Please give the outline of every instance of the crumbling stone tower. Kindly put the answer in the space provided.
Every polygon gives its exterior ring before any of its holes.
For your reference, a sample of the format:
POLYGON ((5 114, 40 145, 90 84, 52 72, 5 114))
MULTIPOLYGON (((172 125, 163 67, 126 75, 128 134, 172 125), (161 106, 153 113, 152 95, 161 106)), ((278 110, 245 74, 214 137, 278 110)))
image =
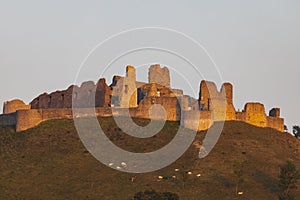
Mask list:
POLYGON ((121 77, 115 76, 113 81, 112 88, 112 97, 111 95, 112 100, 112 104, 115 106, 123 108, 134 108, 138 106, 137 103, 137 98, 136 77, 136 69, 132 66, 127 66, 126 69, 126 75, 125 77, 121 77))
POLYGON ((111 92, 110 88, 106 83, 106 82, 105 78, 101 78, 98 82, 96 86, 95 101, 95 107, 109 107, 111 102, 110 103, 110 98, 111 92))
POLYGON ((170 76, 169 69, 166 67, 160 68, 162 67, 158 64, 154 65, 151 65, 149 69, 148 75, 148 79, 149 83, 154 83, 170 88, 170 76))

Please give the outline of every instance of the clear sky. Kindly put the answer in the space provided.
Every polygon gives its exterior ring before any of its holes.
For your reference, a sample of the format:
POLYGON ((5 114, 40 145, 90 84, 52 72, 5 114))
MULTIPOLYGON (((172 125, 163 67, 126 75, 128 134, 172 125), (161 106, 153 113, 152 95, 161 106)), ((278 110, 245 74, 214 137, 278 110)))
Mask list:
MULTIPOLYGON (((7 100, 18 98, 28 103, 35 97, 44 92, 49 92, 66 88, 74 82, 80 64, 90 51, 99 43, 114 34, 133 28, 154 26, 173 29, 184 33, 192 37, 204 46, 210 54, 218 66, 223 80, 234 84, 234 100, 236 108, 242 109, 247 101, 256 101, 264 103, 267 111, 274 106, 282 108, 282 114, 290 128, 294 124, 300 125, 300 110, 298 98, 300 63, 300 0, 279 0, 219 1, 198 1, 151 0, 69 1, 31 1, 6 1, 0 0, 0 65, 1 69, 0 88, 0 104, 7 100)), ((113 71, 117 74, 124 74, 124 66, 114 65, 113 71)), ((180 87, 180 79, 175 79, 171 84, 176 87, 180 87)), ((198 92, 200 80, 194 80, 194 89, 198 92)), ((85 76, 86 80, 95 77, 85 76)), ((145 79, 142 75, 137 79, 145 79)), ((110 76, 106 81, 110 84, 110 76)), ((99 62, 99 66, 104 66, 99 62)))

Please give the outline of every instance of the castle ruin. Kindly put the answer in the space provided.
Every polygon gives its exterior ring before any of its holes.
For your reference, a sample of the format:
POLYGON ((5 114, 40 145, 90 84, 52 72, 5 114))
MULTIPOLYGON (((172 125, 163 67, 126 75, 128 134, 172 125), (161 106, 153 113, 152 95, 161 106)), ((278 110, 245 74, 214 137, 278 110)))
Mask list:
MULTIPOLYGON (((242 121, 260 127, 269 127, 280 131, 284 131, 284 119, 280 117, 280 108, 272 108, 267 116, 264 105, 259 103, 247 103, 242 111, 236 111, 233 102, 233 86, 229 83, 224 83, 219 91, 215 83, 202 80, 199 87, 199 95, 198 100, 184 94, 182 90, 178 89, 172 89, 170 82, 170 74, 168 68, 157 65, 153 65, 149 67, 148 79, 148 83, 140 82, 136 81, 136 69, 132 66, 126 66, 126 76, 114 76, 110 85, 107 85, 105 78, 101 78, 96 84, 91 81, 82 83, 81 86, 72 85, 68 89, 61 91, 57 91, 49 94, 45 93, 40 95, 34 99, 27 105, 22 100, 14 100, 4 103, 3 109, 3 113, 0 117, 0 126, 14 126, 17 131, 23 131, 33 127, 46 120, 64 118, 74 118, 72 108, 81 109, 83 114, 86 109, 95 108, 96 116, 113 116, 113 110, 122 115, 124 109, 129 109, 130 117, 145 118, 150 118, 149 111, 153 105, 158 104, 162 106, 165 110, 166 120, 173 121, 181 121, 184 127, 194 130, 205 130, 209 128, 217 121, 228 121, 233 120, 242 121)), ((160 119, 159 117, 154 119, 160 119)))

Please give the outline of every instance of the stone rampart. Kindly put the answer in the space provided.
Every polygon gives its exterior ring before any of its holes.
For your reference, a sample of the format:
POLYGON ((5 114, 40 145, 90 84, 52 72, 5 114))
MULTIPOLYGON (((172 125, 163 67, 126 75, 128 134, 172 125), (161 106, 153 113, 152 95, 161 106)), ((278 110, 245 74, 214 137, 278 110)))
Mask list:
POLYGON ((15 100, 4 102, 3 107, 3 114, 8 114, 16 112, 18 110, 26 110, 30 109, 30 105, 26 105, 22 100, 17 99, 15 100))
POLYGON ((219 91, 215 83, 207 81, 201 81, 198 100, 183 94, 183 90, 170 88, 170 74, 168 68, 161 68, 160 65, 152 65, 149 69, 149 83, 140 82, 136 81, 136 69, 132 66, 126 66, 126 74, 124 77, 118 76, 113 77, 112 84, 108 86, 105 79, 101 78, 96 84, 92 81, 82 83, 80 87, 72 85, 68 89, 60 91, 53 92, 49 94, 45 93, 40 95, 27 106, 22 100, 15 100, 4 103, 3 111, 4 115, 0 115, 0 126, 15 126, 17 131, 21 131, 36 126, 41 122, 49 119, 66 118, 73 118, 74 108, 76 114, 75 118, 97 116, 127 115, 129 111, 131 117, 142 118, 150 118, 150 110, 154 119, 164 119, 159 110, 152 109, 157 104, 161 106, 165 112, 165 119, 171 121, 178 121, 182 120, 185 127, 195 130, 203 130, 207 129, 216 121, 239 120, 260 127, 269 127, 281 131, 284 129, 284 119, 280 118, 280 108, 275 108, 271 109, 267 117, 264 105, 259 103, 247 103, 242 112, 236 112, 233 102, 233 86, 229 83, 224 83, 219 91))
POLYGON ((181 116, 181 114, 180 103, 176 97, 151 97, 141 100, 141 101, 137 110, 135 114, 135 117, 144 118, 149 118, 149 111, 152 106, 156 104, 158 104, 162 106, 166 112, 166 120, 173 121, 179 121, 181 116))
POLYGON ((195 110, 191 110, 189 111, 183 111, 183 124, 185 128, 189 128, 189 129, 197 131, 206 130, 212 126, 213 125, 212 114, 211 116, 211 111, 203 111, 195 110))

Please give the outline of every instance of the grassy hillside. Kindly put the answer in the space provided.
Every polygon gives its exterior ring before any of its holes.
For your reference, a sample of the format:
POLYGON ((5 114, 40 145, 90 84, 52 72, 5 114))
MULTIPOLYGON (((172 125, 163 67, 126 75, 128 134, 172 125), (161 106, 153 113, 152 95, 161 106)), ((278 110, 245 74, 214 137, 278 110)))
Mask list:
MULTIPOLYGON (((238 199, 272 200, 277 199, 277 178, 279 171, 279 166, 289 159, 300 169, 300 142, 290 135, 281 133, 271 129, 257 128, 242 122, 227 122, 225 126, 219 141, 209 156, 203 159, 197 159, 198 150, 193 144, 182 157, 170 166, 155 172, 144 174, 133 174, 123 173, 112 169, 102 164, 92 157, 82 144, 77 134, 72 120, 52 120, 43 123, 37 127, 21 133, 15 133, 11 127, 0 128, 0 199, 73 199, 130 200, 136 192, 148 189, 152 189, 163 192, 168 191, 176 193, 183 199, 191 200, 208 199, 223 199, 227 200, 238 199), (235 196, 235 185, 234 166, 235 162, 243 163, 243 182, 239 188, 244 194, 238 197, 235 196), (157 182, 158 176, 170 177, 157 182), (136 176, 136 182, 131 182, 131 176, 136 176), (194 175, 187 175, 184 171, 191 171, 194 175), (179 168, 180 172, 175 172, 174 168, 179 168), (196 174, 201 174, 201 177, 196 177, 196 174), (176 179, 170 178, 175 175, 176 179)), ((168 122, 162 131, 154 137, 147 139, 137 139, 124 134, 115 124, 112 118, 98 118, 108 137, 117 145, 128 150, 138 152, 148 152, 159 148, 166 144, 172 139, 178 128, 178 123, 168 122)), ((199 132, 195 140, 201 143, 206 132, 199 132)), ((137 124, 146 125, 148 120, 136 119, 137 124)), ((300 200, 300 187, 295 193, 300 200)))

